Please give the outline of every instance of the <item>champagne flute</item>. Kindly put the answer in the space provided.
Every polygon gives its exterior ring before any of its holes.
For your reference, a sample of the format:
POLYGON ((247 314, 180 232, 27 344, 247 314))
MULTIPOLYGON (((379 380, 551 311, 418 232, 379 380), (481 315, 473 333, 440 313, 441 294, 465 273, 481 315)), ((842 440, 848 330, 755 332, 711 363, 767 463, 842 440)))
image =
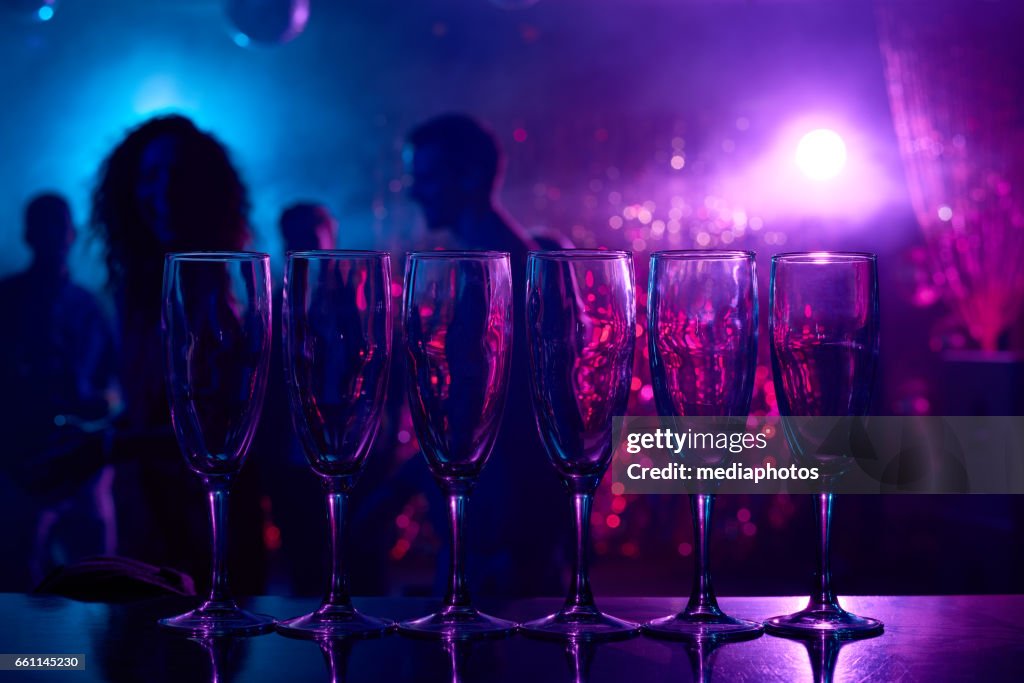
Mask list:
MULTIPOLYGON (((864 253, 837 252, 783 253, 772 258, 769 326, 774 382, 780 413, 785 416, 863 416, 867 415, 879 348, 879 317, 876 255, 864 253)), ((818 637, 827 633, 840 638, 868 637, 880 634, 884 625, 878 620, 854 615, 842 609, 832 588, 830 565, 830 528, 833 498, 831 492, 817 494, 818 564, 815 576, 815 589, 806 608, 793 614, 771 618, 764 625, 771 634, 793 637, 818 637)), ((799 456, 807 451, 791 428, 785 430, 792 449, 799 456)), ((835 455, 828 455, 827 461, 836 461, 835 455)))
POLYGON ((271 305, 269 255, 241 252, 195 252, 168 254, 164 260, 162 328, 166 357, 166 372, 171 416, 176 438, 190 468, 201 478, 207 491, 212 529, 212 576, 209 596, 196 610, 159 621, 161 625, 199 636, 251 634, 273 630, 274 618, 241 610, 230 594, 225 566, 228 492, 233 478, 242 467, 258 421, 266 389, 271 339, 271 305))
POLYGON ((391 622, 361 614, 351 604, 343 553, 345 508, 349 494, 362 471, 380 424, 391 359, 391 270, 389 254, 381 252, 341 251, 305 251, 288 253, 283 296, 284 360, 292 417, 310 466, 325 486, 330 537, 331 578, 328 590, 317 611, 279 623, 278 630, 286 635, 309 638, 380 635, 392 626, 391 622))
POLYGON ((630 386, 636 330, 632 255, 623 251, 567 250, 529 253, 527 268, 527 336, 530 353, 533 400, 538 429, 551 461, 571 494, 576 535, 576 558, 571 590, 561 611, 523 625, 524 632, 538 637, 590 640, 624 638, 638 633, 638 625, 600 612, 595 605, 589 581, 587 561, 593 495, 612 458, 612 419, 625 413, 630 386))
POLYGON ((509 254, 505 252, 471 251, 433 251, 409 253, 406 267, 403 312, 409 372, 409 400, 416 433, 427 464, 447 498, 451 533, 451 559, 449 580, 443 608, 432 615, 398 624, 404 634, 452 640, 503 636, 513 633, 516 624, 482 613, 472 606, 465 576, 465 555, 463 528, 465 505, 475 482, 490 455, 502 418, 508 384, 513 338, 512 317, 513 302, 509 254))
MULTIPOLYGON (((652 255, 649 282, 648 344, 655 398, 660 416, 747 418, 751 401, 756 365, 758 330, 758 312, 755 256, 753 252, 716 250, 661 251, 652 255)), ((688 604, 682 612, 645 623, 644 632, 658 637, 691 639, 712 636, 721 639, 744 639, 758 636, 764 631, 760 623, 733 618, 720 611, 711 583, 709 555, 709 528, 714 495, 702 493, 690 495, 694 528, 695 568, 693 585, 688 604)))

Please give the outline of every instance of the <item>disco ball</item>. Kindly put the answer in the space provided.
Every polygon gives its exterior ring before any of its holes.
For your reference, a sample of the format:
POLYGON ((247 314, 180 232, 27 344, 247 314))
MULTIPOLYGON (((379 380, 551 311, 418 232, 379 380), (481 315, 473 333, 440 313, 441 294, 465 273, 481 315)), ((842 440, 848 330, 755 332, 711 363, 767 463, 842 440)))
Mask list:
POLYGON ((309 19, 310 9, 310 0, 228 0, 226 6, 227 17, 236 31, 235 42, 241 46, 253 44, 279 45, 287 43, 299 36, 305 29, 309 19))
POLYGON ((38 21, 49 21, 55 14, 57 4, 57 0, 0 0, 0 8, 38 21))

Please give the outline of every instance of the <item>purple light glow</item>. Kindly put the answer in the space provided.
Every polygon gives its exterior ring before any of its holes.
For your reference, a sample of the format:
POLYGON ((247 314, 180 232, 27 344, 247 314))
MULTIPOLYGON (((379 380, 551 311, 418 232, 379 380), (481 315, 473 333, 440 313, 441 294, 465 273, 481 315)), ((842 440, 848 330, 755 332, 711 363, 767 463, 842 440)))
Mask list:
POLYGON ((857 127, 837 116, 810 115, 795 119, 781 130, 745 168, 739 168, 721 179, 721 195, 730 198, 733 205, 745 211, 744 215, 757 215, 766 220, 784 220, 809 217, 862 219, 896 203, 890 171, 867 151, 878 145, 868 131, 858 131, 857 127))

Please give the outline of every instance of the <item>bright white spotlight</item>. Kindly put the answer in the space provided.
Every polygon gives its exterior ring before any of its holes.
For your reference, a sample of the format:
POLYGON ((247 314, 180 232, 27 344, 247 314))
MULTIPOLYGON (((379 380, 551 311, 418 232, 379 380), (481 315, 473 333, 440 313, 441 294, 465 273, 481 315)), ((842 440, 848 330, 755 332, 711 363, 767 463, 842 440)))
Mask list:
POLYGON ((816 181, 824 181, 835 177, 842 171, 847 159, 847 153, 845 143, 839 134, 829 129, 816 129, 804 135, 800 140, 797 146, 795 157, 796 164, 809 179, 816 181))

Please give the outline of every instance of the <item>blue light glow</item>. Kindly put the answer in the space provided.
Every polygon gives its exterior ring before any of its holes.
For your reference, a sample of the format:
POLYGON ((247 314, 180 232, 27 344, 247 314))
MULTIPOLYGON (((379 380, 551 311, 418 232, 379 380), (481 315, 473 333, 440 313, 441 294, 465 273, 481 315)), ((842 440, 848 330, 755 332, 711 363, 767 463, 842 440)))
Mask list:
POLYGON ((237 46, 244 48, 249 46, 251 42, 249 37, 243 33, 239 32, 234 34, 233 40, 237 46))
POLYGON ((55 12, 53 8, 48 5, 44 5, 38 9, 37 13, 38 19, 44 22, 48 21, 53 18, 55 12))
POLYGON ((141 82, 132 99, 132 108, 134 113, 142 117, 173 111, 188 114, 194 113, 197 108, 194 101, 184 95, 176 78, 172 74, 160 73, 148 77, 141 82))

